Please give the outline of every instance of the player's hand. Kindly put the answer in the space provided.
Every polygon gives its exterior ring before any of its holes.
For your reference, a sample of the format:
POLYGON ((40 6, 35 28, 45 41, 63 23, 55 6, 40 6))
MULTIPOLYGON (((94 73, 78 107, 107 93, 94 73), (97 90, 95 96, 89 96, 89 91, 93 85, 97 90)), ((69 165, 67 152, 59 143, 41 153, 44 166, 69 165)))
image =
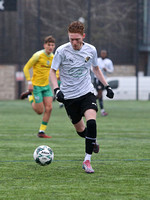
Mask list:
POLYGON ((109 98, 113 98, 114 97, 114 93, 109 85, 108 85, 104 88, 106 88, 107 92, 106 96, 109 98))
POLYGON ((55 88, 54 91, 55 96, 56 100, 62 103, 64 103, 64 95, 60 89, 61 88, 55 88))

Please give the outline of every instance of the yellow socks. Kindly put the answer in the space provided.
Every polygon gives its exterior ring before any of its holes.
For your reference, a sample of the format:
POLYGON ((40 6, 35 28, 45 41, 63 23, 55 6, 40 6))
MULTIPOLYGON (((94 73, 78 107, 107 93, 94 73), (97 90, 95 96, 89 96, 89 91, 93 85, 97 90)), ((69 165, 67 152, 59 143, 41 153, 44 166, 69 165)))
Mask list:
POLYGON ((49 122, 46 122, 42 121, 42 124, 41 124, 39 132, 45 132, 45 131, 47 127, 47 123, 49 122))
POLYGON ((34 101, 33 95, 29 95, 28 98, 29 102, 32 104, 34 101))

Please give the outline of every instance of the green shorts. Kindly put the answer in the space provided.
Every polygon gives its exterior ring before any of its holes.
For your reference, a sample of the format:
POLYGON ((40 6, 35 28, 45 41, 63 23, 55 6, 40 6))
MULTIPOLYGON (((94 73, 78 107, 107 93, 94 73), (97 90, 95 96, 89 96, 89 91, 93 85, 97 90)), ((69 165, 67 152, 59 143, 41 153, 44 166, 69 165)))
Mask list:
POLYGON ((35 103, 39 103, 43 102, 43 97, 53 97, 53 94, 51 89, 49 85, 45 86, 33 86, 33 94, 35 102, 35 103))
POLYGON ((61 81, 59 80, 57 80, 58 85, 60 88, 61 81))

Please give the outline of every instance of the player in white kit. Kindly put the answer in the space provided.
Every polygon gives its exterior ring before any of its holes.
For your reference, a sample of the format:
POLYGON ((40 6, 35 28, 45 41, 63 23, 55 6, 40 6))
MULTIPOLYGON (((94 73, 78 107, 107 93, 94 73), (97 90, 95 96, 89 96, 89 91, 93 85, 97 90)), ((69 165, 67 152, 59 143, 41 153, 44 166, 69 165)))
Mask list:
POLYGON ((94 88, 91 81, 90 70, 93 65, 93 72, 106 88, 108 97, 113 98, 114 94, 112 90, 106 81, 102 73, 97 64, 97 52, 94 46, 82 41, 85 37, 84 29, 84 25, 78 21, 74 21, 68 26, 68 30, 69 42, 57 48, 52 64, 50 74, 50 78, 53 86, 56 99, 60 102, 64 103, 65 108, 67 113, 71 120, 79 136, 85 138, 85 157, 83 163, 83 169, 88 173, 93 173, 94 171, 91 165, 91 158, 92 152, 99 153, 99 146, 96 142, 97 133, 96 126, 96 113, 98 110, 96 102, 96 98, 94 94, 94 88), (56 72, 59 68, 61 84, 59 89, 56 76, 56 72), (83 115, 86 120, 86 127, 83 120, 83 115))
MULTIPOLYGON (((113 64, 111 60, 107 57, 107 51, 105 50, 101 50, 100 55, 100 57, 98 59, 98 65, 102 72, 106 80, 107 76, 107 73, 112 73, 114 70, 113 64)), ((94 86, 97 91, 97 97, 101 111, 101 115, 103 116, 107 116, 108 114, 109 113, 105 112, 103 100, 103 91, 105 88, 103 84, 99 81, 100 80, 96 78, 96 75, 94 78, 94 86)))

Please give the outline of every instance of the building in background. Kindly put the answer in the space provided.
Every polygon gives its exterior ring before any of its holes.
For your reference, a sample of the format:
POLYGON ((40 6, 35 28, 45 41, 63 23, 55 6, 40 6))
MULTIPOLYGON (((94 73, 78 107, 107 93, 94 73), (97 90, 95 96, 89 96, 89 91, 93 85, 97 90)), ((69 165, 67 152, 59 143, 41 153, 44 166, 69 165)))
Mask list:
MULTIPOLYGON (((133 0, 135 1, 128 0, 124 1, 116 0, 111 1, 91 0, 78 0, 74 1, 66 0, 61 1, 59 0, 52 1, 46 0, 45 1, 39 0, 0 0, 0 65, 2 70, 4 65, 9 65, 14 66, 16 72, 21 75, 20 71, 22 71, 23 66, 35 51, 42 48, 42 41, 45 36, 51 34, 55 36, 56 40, 56 47, 68 41, 66 34, 66 25, 70 23, 70 21, 77 20, 82 17, 85 23, 87 38, 86 36, 85 41, 91 40, 90 41, 98 50, 105 49, 109 52, 109 57, 113 60, 115 68, 114 76, 123 76, 136 75, 137 71, 144 75, 150 75, 150 37, 147 36, 150 35, 150 0, 133 0)), ((23 78, 16 79, 16 74, 15 72, 14 77, 16 92, 16 98, 18 98, 20 92, 23 91, 25 86, 23 78)))

